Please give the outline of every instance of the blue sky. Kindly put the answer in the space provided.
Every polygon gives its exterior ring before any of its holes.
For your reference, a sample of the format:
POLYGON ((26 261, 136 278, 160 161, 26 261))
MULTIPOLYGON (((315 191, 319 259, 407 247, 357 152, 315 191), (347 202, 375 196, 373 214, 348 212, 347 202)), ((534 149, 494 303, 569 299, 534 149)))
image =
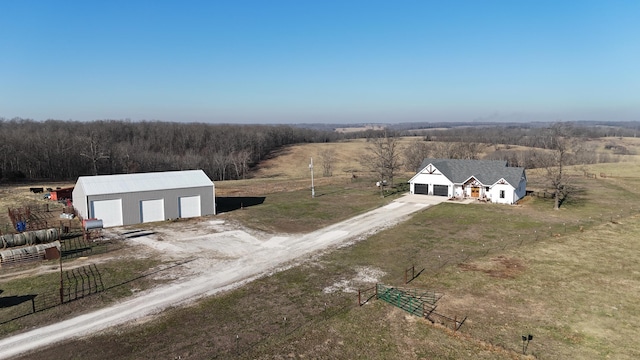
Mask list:
POLYGON ((0 117, 75 120, 118 119, 225 123, 330 123, 432 121, 511 121, 640 120, 640 1, 550 1, 432 0, 410 1, 303 0, 163 1, 121 0, 99 1, 6 1, 0 1, 0 117))

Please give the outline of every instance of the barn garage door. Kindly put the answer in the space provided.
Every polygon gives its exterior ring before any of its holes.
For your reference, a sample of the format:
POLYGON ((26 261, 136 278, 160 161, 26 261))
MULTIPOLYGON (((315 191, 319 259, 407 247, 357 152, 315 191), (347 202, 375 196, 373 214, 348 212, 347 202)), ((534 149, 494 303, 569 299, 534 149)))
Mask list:
POLYGON ((197 217, 201 216, 200 196, 180 197, 179 200, 179 207, 180 217, 182 218, 197 217))
POLYGON ((433 194, 437 196, 448 196, 448 186, 446 185, 434 185, 434 190, 433 194))
POLYGON ((164 213, 164 199, 158 199, 154 200, 145 200, 140 202, 141 219, 143 223, 146 222, 162 221, 165 220, 164 213))
POLYGON ((427 184, 416 184, 418 183, 414 184, 414 194, 421 194, 428 195, 428 191, 429 185, 427 184))
POLYGON ((121 199, 113 199, 111 200, 107 200, 91 201, 91 215, 93 218, 102 219, 104 227, 123 226, 122 203, 121 199))

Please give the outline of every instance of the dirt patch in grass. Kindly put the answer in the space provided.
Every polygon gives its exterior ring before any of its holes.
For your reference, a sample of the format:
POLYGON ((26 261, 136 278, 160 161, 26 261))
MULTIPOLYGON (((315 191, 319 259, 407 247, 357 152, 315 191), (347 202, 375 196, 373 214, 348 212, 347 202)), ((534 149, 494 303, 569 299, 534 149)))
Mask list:
POLYGON ((462 270, 469 271, 477 271, 482 272, 492 277, 499 278, 513 278, 526 270, 526 269, 522 260, 515 258, 510 258, 500 255, 483 262, 479 261, 468 263, 463 263, 458 265, 462 270))

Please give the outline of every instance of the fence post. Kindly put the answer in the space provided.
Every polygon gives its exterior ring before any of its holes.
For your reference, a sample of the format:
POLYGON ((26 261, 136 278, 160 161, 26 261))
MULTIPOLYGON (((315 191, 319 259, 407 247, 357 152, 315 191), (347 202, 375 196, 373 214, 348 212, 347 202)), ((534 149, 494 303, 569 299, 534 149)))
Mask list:
POLYGON ((60 251, 59 263, 60 267, 60 304, 62 304, 64 303, 64 299, 63 280, 62 261, 62 251, 60 251))

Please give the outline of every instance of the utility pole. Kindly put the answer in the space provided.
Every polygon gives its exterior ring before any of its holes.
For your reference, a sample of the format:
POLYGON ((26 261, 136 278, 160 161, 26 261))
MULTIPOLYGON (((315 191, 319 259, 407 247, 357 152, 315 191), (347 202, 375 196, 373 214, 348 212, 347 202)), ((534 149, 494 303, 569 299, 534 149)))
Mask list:
POLYGON ((313 160, 311 157, 311 163, 310 161, 309 167, 311 174, 311 190, 312 198, 316 197, 315 196, 314 181, 313 164, 313 160))

